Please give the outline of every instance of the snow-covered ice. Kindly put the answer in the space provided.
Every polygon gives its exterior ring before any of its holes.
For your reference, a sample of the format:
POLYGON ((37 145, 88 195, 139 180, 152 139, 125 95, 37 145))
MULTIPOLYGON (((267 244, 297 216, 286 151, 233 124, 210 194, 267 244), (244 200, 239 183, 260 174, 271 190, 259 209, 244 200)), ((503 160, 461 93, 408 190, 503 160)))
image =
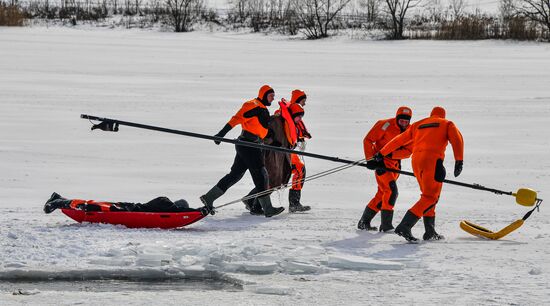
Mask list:
MULTIPOLYGON (((513 191, 525 186, 538 190, 540 198, 549 198, 550 160, 550 45, 495 41, 469 42, 408 41, 389 42, 355 41, 339 38, 316 41, 303 41, 262 35, 200 32, 180 34, 130 30, 39 28, 0 28, 0 243, 0 304, 282 304, 358 305, 405 304, 548 304, 550 265, 546 257, 550 247, 549 220, 545 202, 521 228, 499 241, 481 240, 462 231, 458 225, 463 218, 496 231, 522 216, 528 209, 515 204, 513 198, 454 186, 445 186, 438 206, 437 229, 448 238, 440 242, 409 244, 396 235, 356 231, 357 221, 376 187, 372 173, 362 168, 352 168, 305 184, 302 201, 314 208, 307 214, 287 214, 268 219, 247 214, 242 204, 231 205, 186 228, 174 230, 128 229, 121 226, 76 223, 59 212, 45 216, 41 206, 54 190, 70 198, 142 202, 161 195, 187 199, 194 208, 199 206, 198 198, 229 170, 234 154, 233 146, 121 126, 119 133, 90 132, 90 123, 78 117, 83 113, 214 135, 246 99, 253 98, 262 84, 272 84, 278 98, 288 98, 291 90, 299 87, 308 93, 305 121, 313 136, 307 151, 355 160, 362 158, 362 138, 376 120, 392 116, 399 105, 412 106, 414 120, 426 117, 434 105, 442 105, 465 137, 465 168, 458 180, 513 191), (112 279, 165 280, 191 279, 232 284, 229 288, 196 287, 179 290, 129 290, 126 286, 116 290, 65 290, 61 287, 19 288, 7 279, 33 282, 112 279)), ((400 190, 394 223, 398 222, 419 194, 415 179, 402 176, 398 183, 400 190)), ((220 199, 219 205, 245 195, 253 186, 248 175, 220 199)), ((309 175, 340 165, 306 158, 309 175)), ((286 193, 272 194, 274 204, 288 206, 286 193)), ((420 221, 412 231, 420 237, 424 230, 420 221)), ((452 169, 453 162, 450 150, 444 165, 452 169)), ((404 170, 410 170, 410 162, 403 162, 404 170)), ((227 136, 236 138, 238 128, 227 136)))

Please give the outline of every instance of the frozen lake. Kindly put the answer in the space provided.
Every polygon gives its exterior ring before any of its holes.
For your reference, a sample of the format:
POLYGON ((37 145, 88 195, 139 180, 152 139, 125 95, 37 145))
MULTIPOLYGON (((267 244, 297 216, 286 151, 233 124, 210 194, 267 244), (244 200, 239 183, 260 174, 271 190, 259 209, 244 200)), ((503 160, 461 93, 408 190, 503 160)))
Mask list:
MULTIPOLYGON (((191 226, 179 230, 127 229, 120 226, 77 224, 59 212, 45 215, 41 208, 53 191, 70 198, 142 202, 164 194, 173 199, 186 198, 193 207, 199 207, 199 197, 229 170, 235 152, 233 146, 121 126, 119 133, 90 132, 90 123, 78 117, 83 113, 214 135, 245 101, 256 96, 258 88, 265 83, 275 87, 277 101, 298 87, 308 94, 305 121, 313 136, 307 151, 354 160, 363 158, 362 138, 377 120, 392 117, 401 104, 413 108, 413 121, 426 117, 433 106, 441 105, 461 130, 465 140, 464 172, 457 180, 512 191, 524 186, 537 190, 541 198, 550 198, 550 161, 550 44, 491 41, 469 42, 420 41, 356 41, 340 38, 317 41, 289 40, 283 37, 248 34, 195 32, 181 35, 146 31, 39 28, 0 28, 0 267, 0 279, 39 281, 39 288, 23 287, 30 295, 13 294, 18 288, 0 283, 0 304, 106 304, 276 304, 361 305, 447 303, 464 305, 545 304, 550 294, 550 266, 546 255, 550 249, 549 218, 545 202, 521 228, 499 241, 485 241, 463 232, 458 225, 463 218, 497 231, 522 216, 529 209, 515 204, 513 198, 454 186, 445 186, 438 205, 437 230, 448 238, 441 242, 412 245, 395 235, 356 231, 357 220, 376 189, 373 173, 356 167, 305 184, 301 201, 314 208, 306 214, 287 214, 269 219, 248 215, 240 203, 225 208, 191 226), (162 278, 213 275, 237 281, 241 285, 199 283, 167 290, 162 281, 142 290, 142 285, 119 279, 115 275, 162 278), (52 273, 70 278, 84 274, 89 281, 41 283, 39 278, 52 273), (118 292, 103 290, 115 284, 118 292), (96 290, 81 290, 89 285, 96 290)), ((419 192, 415 179, 401 176, 394 225, 417 199, 419 192)), ((218 205, 240 198, 253 187, 248 174, 218 201, 218 205)), ((306 157, 307 172, 311 175, 341 165, 306 157)), ((287 192, 272 195, 273 204, 288 207, 287 192)), ((419 221, 412 233, 421 237, 424 228, 419 221)), ((452 170, 453 156, 448 150, 445 166, 452 170)), ((235 128, 227 137, 235 138, 241 129, 235 128)), ((404 170, 410 170, 410 161, 403 161, 404 170)))

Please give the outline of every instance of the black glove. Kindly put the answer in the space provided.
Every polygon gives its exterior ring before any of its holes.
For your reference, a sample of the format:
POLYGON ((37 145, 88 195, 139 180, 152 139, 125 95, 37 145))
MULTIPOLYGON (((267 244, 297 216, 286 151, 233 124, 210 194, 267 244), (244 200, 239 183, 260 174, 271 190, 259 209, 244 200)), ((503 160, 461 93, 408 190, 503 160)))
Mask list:
POLYGON ((380 164, 376 161, 372 159, 368 161, 367 160, 366 167, 371 170, 375 170, 378 166, 380 164))
POLYGON ((376 170, 377 175, 382 175, 387 171, 383 170, 385 169, 384 156, 380 153, 378 152, 373 156, 371 160, 367 161, 367 168, 372 170, 376 170))
POLYGON ((454 174, 455 177, 457 177, 461 174, 463 167, 463 161, 461 160, 457 160, 459 161, 455 161, 454 174))
MULTIPOLYGON (((223 138, 232 128, 229 124, 227 124, 215 135, 214 136, 223 138)), ((215 144, 218 145, 222 142, 218 140, 214 140, 215 144)))
POLYGON ((91 129, 91 130, 100 129, 104 131, 108 131, 117 132, 119 129, 119 124, 115 122, 103 121, 101 123, 93 125, 91 129))
POLYGON ((379 162, 383 161, 384 157, 380 152, 376 153, 372 158, 372 160, 373 160, 379 163, 379 162))
POLYGON ((376 174, 380 176, 386 173, 386 166, 383 160, 377 162, 376 174))

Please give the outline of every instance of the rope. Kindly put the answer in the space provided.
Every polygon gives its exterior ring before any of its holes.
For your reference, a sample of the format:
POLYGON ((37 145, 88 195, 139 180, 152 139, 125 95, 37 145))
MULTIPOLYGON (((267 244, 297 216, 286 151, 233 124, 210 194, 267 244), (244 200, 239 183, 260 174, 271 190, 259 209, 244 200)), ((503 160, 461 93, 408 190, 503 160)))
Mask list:
MULTIPOLYGON (((353 162, 353 163, 340 166, 326 170, 299 180, 296 182, 300 183, 313 180, 336 173, 355 166, 364 162, 366 159, 362 159, 353 162)), ((294 184, 291 182, 284 184, 253 194, 249 195, 239 199, 231 201, 215 207, 217 209, 233 204, 270 194, 275 191, 276 191, 291 187, 294 184)))
POLYGON ((540 205, 542 204, 542 199, 536 199, 536 203, 535 207, 528 212, 529 213, 526 213, 522 219, 525 221, 528 217, 529 218, 534 211, 537 210, 537 213, 540 209, 540 205))

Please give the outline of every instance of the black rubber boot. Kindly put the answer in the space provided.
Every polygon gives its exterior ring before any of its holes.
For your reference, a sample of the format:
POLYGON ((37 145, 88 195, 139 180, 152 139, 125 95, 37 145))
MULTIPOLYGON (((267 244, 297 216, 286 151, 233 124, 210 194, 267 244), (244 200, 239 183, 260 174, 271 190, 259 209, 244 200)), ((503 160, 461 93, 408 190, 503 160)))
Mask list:
POLYGON ((216 185, 205 194, 201 196, 200 197, 201 202, 203 203, 210 214, 214 215, 215 211, 213 205, 214 201, 220 197, 224 194, 224 191, 216 185))
POLYGON ((424 216, 423 219, 425 228, 425 232, 423 236, 423 240, 443 240, 446 238, 442 235, 438 234, 435 230, 435 217, 428 217, 424 216))
POLYGON ((392 225, 393 215, 393 210, 381 210, 381 224, 379 230, 381 232, 390 232, 394 230, 394 226, 392 225))
POLYGON ((270 196, 271 195, 267 195, 265 196, 259 197, 258 200, 263 209, 265 218, 266 217, 271 217, 279 214, 285 210, 284 207, 273 207, 271 203, 270 196))
POLYGON ((260 203, 256 197, 254 200, 253 198, 252 205, 250 210, 250 214, 253 215, 264 215, 264 211, 260 203))
MULTIPOLYGON (((252 208, 256 199, 257 198, 251 198, 241 201, 244 203, 246 210, 250 211, 252 208)), ((252 189, 245 197, 249 197, 249 196, 254 194, 257 193, 256 188, 252 189)))
MULTIPOLYGON (((257 199, 258 198, 249 198, 251 199, 243 200, 244 205, 245 203, 245 208, 249 211, 251 215, 264 215, 263 209, 257 199)), ((256 188, 254 188, 248 193, 246 197, 253 195, 257 193, 258 193, 256 188)))
POLYGON ((312 208, 309 206, 305 206, 300 203, 301 195, 301 190, 291 190, 293 189, 289 190, 289 210, 291 213, 298 212, 303 212, 308 211, 312 208))
POLYGON ((364 211, 362 216, 357 225, 358 229, 363 230, 372 231, 376 231, 377 227, 371 225, 370 223, 375 216, 378 213, 367 206, 364 211))
POLYGON ((70 208, 70 206, 71 200, 64 198, 55 192, 54 192, 44 205, 43 209, 46 214, 49 214, 59 208, 70 208))
POLYGON ((419 240, 413 236, 411 230, 414 225, 418 222, 419 218, 411 212, 407 211, 406 215, 404 217, 401 222, 395 229, 395 233, 405 238, 407 241, 412 242, 416 242, 419 240))

